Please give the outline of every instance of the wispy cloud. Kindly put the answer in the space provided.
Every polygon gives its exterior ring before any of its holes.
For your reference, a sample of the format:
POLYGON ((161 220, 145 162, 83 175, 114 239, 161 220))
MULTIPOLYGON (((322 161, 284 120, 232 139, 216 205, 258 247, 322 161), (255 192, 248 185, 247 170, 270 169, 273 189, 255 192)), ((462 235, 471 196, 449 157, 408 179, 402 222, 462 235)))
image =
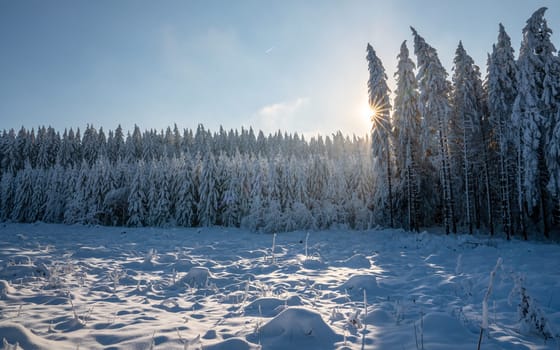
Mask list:
POLYGON ((309 98, 305 97, 299 97, 293 100, 270 104, 259 109, 251 118, 251 125, 266 132, 273 132, 279 129, 283 131, 288 131, 296 129, 299 125, 297 116, 309 103, 309 98))

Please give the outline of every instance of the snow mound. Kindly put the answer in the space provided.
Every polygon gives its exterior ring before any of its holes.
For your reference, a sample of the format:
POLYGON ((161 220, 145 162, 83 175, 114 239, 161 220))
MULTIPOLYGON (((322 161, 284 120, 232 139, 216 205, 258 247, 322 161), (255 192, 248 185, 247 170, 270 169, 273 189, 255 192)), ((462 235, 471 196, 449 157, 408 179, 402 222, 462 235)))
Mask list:
POLYGON ((301 307, 290 307, 282 312, 278 315, 262 326, 258 333, 252 336, 260 338, 263 349, 288 349, 292 348, 307 349, 325 349, 334 348, 335 342, 339 341, 341 337, 338 335, 325 323, 320 314, 301 307))
POLYGON ((367 317, 364 320, 366 324, 375 325, 379 326, 380 325, 388 325, 395 324, 396 321, 393 316, 386 311, 380 309, 376 309, 372 311, 368 311, 367 317))
POLYGON ((358 268, 363 268, 367 269, 371 268, 371 263, 369 259, 365 256, 362 254, 356 254, 351 257, 345 260, 343 260, 337 261, 333 263, 333 266, 341 267, 358 268))
POLYGON ((18 344, 18 349, 35 349, 39 350, 46 349, 44 350, 53 349, 70 349, 70 347, 66 346, 59 342, 56 343, 42 338, 34 334, 28 329, 18 324, 8 322, 0 324, 0 341, 4 341, 13 345, 18 344))
POLYGON ((107 255, 111 254, 111 249, 108 248, 104 246, 95 246, 97 247, 89 246, 81 246, 74 252, 73 257, 77 259, 100 258, 106 257, 107 255))
POLYGON ((312 258, 308 258, 310 259, 307 259, 302 262, 302 266, 306 269, 313 270, 318 270, 325 269, 329 266, 328 265, 322 261, 318 259, 312 258))
POLYGON ((0 279, 0 300, 3 296, 7 296, 9 294, 14 294, 16 291, 10 284, 8 281, 0 279))
POLYGON ((226 340, 218 343, 205 346, 203 346, 203 350, 247 350, 260 349, 257 345, 252 344, 243 339, 239 338, 230 338, 226 340))
POLYGON ((260 298, 255 300, 245 307, 244 311, 246 316, 274 317, 289 306, 294 306, 303 305, 303 304, 300 298, 296 296, 293 296, 286 300, 275 298, 268 297, 260 298))
POLYGON ((206 286, 208 281, 210 277, 210 273, 208 269, 209 268, 197 266, 191 268, 187 274, 178 281, 179 284, 187 284, 191 287, 202 287, 206 286))
POLYGON ((452 348, 457 344, 469 344, 467 343, 475 344, 478 340, 478 335, 471 332, 457 319, 447 314, 439 312, 435 312, 425 315, 423 321, 424 340, 430 342, 430 349, 447 349, 452 348), (441 337, 443 333, 446 337, 441 337))
POLYGON ((364 289, 368 295, 384 295, 384 290, 378 285, 377 280, 375 275, 354 275, 352 277, 339 287, 340 290, 347 291, 348 294, 354 295, 358 294, 362 295, 364 289))

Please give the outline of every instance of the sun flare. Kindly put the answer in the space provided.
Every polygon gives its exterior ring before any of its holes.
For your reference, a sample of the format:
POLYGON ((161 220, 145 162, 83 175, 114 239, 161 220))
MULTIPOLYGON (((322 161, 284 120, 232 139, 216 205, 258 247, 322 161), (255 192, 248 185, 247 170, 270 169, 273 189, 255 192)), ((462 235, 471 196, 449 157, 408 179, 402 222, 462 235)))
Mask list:
POLYGON ((376 113, 375 109, 372 109, 368 102, 366 100, 363 104, 362 102, 361 113, 362 117, 368 122, 369 122, 374 118, 376 113))

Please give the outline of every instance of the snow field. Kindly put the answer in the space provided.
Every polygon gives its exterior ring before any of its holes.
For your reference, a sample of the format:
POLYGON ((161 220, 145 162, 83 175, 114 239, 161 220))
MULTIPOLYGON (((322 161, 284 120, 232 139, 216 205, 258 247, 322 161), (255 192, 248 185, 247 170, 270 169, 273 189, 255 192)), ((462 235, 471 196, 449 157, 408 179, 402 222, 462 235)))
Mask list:
POLYGON ((269 349, 473 349, 477 344, 481 326, 485 326, 481 349, 558 349, 560 345, 560 272, 555 266, 560 259, 560 247, 552 244, 464 235, 446 236, 429 233, 413 234, 395 230, 296 232, 273 235, 259 234, 237 229, 213 228, 193 229, 115 228, 33 224, 8 224, 0 227, 0 339, 2 348, 45 349, 269 349))

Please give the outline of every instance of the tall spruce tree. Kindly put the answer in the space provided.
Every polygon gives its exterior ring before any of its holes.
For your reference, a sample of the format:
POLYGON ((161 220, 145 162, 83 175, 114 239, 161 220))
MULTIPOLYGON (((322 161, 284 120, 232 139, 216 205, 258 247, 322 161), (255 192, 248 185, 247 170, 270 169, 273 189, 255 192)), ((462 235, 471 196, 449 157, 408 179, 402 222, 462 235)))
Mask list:
POLYGON ((555 213, 554 219, 556 224, 560 224, 560 56, 556 56, 550 65, 550 100, 549 105, 551 106, 553 119, 546 150, 546 162, 550 178, 547 187, 554 199, 555 213), (551 77, 557 77, 554 79, 551 77))
POLYGON ((552 203, 550 203, 551 210, 554 212, 553 219, 553 224, 560 225, 560 56, 548 55, 545 64, 545 77, 543 83, 543 93, 541 102, 545 111, 545 117, 548 121, 548 125, 546 125, 545 144, 545 160, 549 178, 547 189, 550 194, 552 203))
MULTIPOLYGON (((481 170, 486 161, 481 156, 487 149, 484 141, 482 120, 483 116, 481 91, 482 89, 479 71, 472 58, 468 55, 461 42, 459 42, 454 61, 452 104, 453 108, 452 120, 453 130, 453 142, 456 151, 455 156, 461 159, 462 166, 456 166, 455 169, 459 183, 455 188, 463 188, 463 197, 457 196, 463 200, 464 222, 468 228, 469 233, 473 234, 473 227, 476 220, 477 228, 480 226, 478 218, 480 217, 479 206, 475 200, 482 189, 477 186, 477 179, 486 174, 481 170)), ((485 186, 487 191, 489 187, 485 186)))
POLYGON ((449 120, 451 109, 449 98, 450 85, 447 79, 447 74, 437 55, 437 51, 432 47, 411 27, 414 38, 415 53, 417 57, 418 70, 417 77, 420 95, 420 110, 422 118, 422 150, 427 159, 433 163, 439 160, 440 166, 439 170, 442 198, 443 221, 446 233, 456 232, 455 202, 451 176, 452 175, 449 152, 449 120), (435 154, 439 157, 434 159, 435 154))
POLYGON ((369 77, 368 82, 368 101, 372 111, 371 121, 372 123, 371 134, 373 157, 380 172, 385 172, 385 182, 378 182, 375 191, 377 200, 377 204, 382 206, 387 205, 389 212, 389 223, 392 228, 394 225, 393 202, 392 187, 392 155, 391 124, 390 115, 391 105, 389 96, 390 92, 387 83, 387 77, 381 61, 377 56, 372 46, 368 42, 366 58, 368 62, 369 77))
MULTIPOLYGON (((502 227, 508 238, 513 234, 514 225, 515 199, 516 163, 516 144, 519 137, 519 132, 512 132, 512 111, 517 92, 517 68, 514 56, 514 51, 511 45, 511 40, 501 23, 499 27, 498 41, 494 46, 488 62, 488 74, 486 80, 490 124, 493 130, 494 140, 497 146, 499 187, 502 227)), ((522 207, 517 206, 517 212, 521 212, 522 207)))
MULTIPOLYGON (((553 130, 551 123, 554 118, 554 109, 548 102, 545 85, 546 79, 555 58, 553 54, 555 49, 550 40, 551 31, 548 27, 543 15, 547 9, 543 7, 533 13, 523 29, 523 38, 517 63, 518 69, 518 94, 515 100, 513 110, 513 121, 520 133, 518 144, 519 170, 519 200, 524 208, 521 214, 523 217, 529 214, 548 238, 550 227, 549 198, 546 188, 549 176, 546 168, 545 155, 547 143, 550 139, 547 135, 553 130)), ((522 231, 526 234, 525 226, 522 231)))
POLYGON ((417 81, 414 73, 415 65, 409 56, 409 52, 405 40, 401 45, 395 77, 397 85, 395 96, 392 123, 393 121, 393 130, 396 176, 399 180, 397 194, 397 203, 406 203, 406 216, 408 230, 419 230, 421 217, 419 209, 419 178, 418 174, 420 141, 418 136, 420 131, 420 113, 418 107, 419 98, 417 81))

